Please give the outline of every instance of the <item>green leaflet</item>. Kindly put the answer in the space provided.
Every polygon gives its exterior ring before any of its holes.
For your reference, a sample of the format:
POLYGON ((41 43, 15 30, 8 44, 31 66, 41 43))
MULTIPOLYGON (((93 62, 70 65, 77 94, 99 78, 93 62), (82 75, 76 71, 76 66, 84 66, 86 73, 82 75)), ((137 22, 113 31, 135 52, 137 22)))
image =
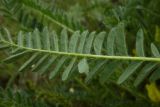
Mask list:
POLYGON ((4 30, 6 33, 8 39, 10 43, 14 43, 13 42, 10 32, 9 33, 8 29, 4 28, 4 30))
MULTIPOLYGON (((119 84, 123 83, 126 79, 127 81, 127 77, 128 78, 141 66, 143 62, 142 61, 140 62, 133 62, 130 64, 129 65, 119 78, 117 82, 119 84)), ((137 34, 136 41, 136 52, 138 56, 143 56, 144 57, 145 56, 144 47, 144 40, 143 33, 142 29, 140 29, 137 34)))
POLYGON ((54 47, 55 51, 59 51, 59 42, 56 32, 53 31, 51 34, 51 36, 53 36, 54 41, 53 44, 54 42, 54 47))
MULTIPOLYGON (((55 50, 56 52, 55 48, 55 45, 54 40, 53 31, 50 36, 50 42, 51 50, 55 50)), ((59 50, 58 46, 57 49, 59 50)))
POLYGON ((83 73, 88 74, 89 70, 89 66, 86 58, 83 58, 83 59, 79 61, 78 66, 79 73, 83 73))
POLYGON ((24 43, 24 36, 21 30, 18 34, 18 45, 23 47, 24 43))
POLYGON ((108 35, 107 42, 107 54, 110 55, 115 55, 115 48, 116 50, 116 54, 119 55, 124 56, 128 56, 128 54, 126 42, 125 33, 124 28, 125 30, 124 25, 124 23, 119 23, 117 27, 112 28, 108 35))
POLYGON ((78 52, 79 53, 83 53, 84 46, 85 44, 85 40, 87 43, 86 38, 89 32, 88 31, 84 31, 81 35, 79 44, 78 49, 77 53, 78 52))
MULTIPOLYGON (((84 71, 87 74, 89 72, 89 66, 88 66, 87 60, 84 58, 80 60, 78 64, 78 69, 80 73, 83 73, 84 71)), ((86 41, 86 38, 89 32, 88 31, 84 31, 81 36, 81 38, 80 38, 80 43, 79 43, 78 51, 79 53, 83 53, 84 48, 85 49, 85 42, 88 42, 88 41, 86 41)), ((92 43, 91 43, 93 40, 92 41, 89 41, 90 42, 90 44, 87 45, 90 45, 91 44, 92 45, 92 43)), ((86 47, 89 48, 89 47, 86 47)), ((93 36, 92 36, 93 37, 93 36)), ((91 48, 91 47, 90 47, 91 48)), ((89 49, 90 50, 90 49, 89 49)))
POLYGON ((155 82, 156 80, 160 79, 160 66, 159 68, 155 70, 152 74, 149 79, 151 82, 155 82))
POLYGON ((137 56, 145 56, 144 45, 144 39, 143 30, 141 29, 137 32, 136 41, 136 52, 137 56))
POLYGON ((116 33, 115 39, 115 43, 117 47, 116 48, 116 54, 119 55, 124 56, 128 56, 128 54, 126 42, 125 32, 124 29, 125 31, 124 23, 121 22, 121 24, 120 22, 116 28, 115 34, 116 33))
POLYGON ((160 56, 160 54, 156 46, 152 43, 151 46, 151 51, 153 55, 153 56, 158 57, 160 56))
POLYGON ((94 44, 94 48, 95 52, 97 55, 101 55, 102 46, 103 44, 104 38, 106 34, 106 32, 101 32, 95 37, 94 44))
MULTIPOLYGON (((25 47, 25 38, 26 34, 25 36, 21 30, 18 34, 18 38, 17 43, 20 47, 25 47)), ((19 48, 15 50, 12 50, 12 53, 17 52, 15 51, 20 49, 19 48)), ((30 37, 32 36, 30 35, 29 35, 30 37)), ((28 36, 28 35, 27 34, 27 36, 28 36)), ((28 42, 29 42, 29 41, 28 40, 28 42)))
POLYGON ((99 79, 101 84, 104 84, 106 80, 107 81, 108 80, 111 75, 112 75, 119 65, 120 63, 116 61, 111 61, 113 62, 108 63, 104 68, 102 72, 100 72, 100 78, 99 79))
POLYGON ((72 36, 69 43, 69 52, 71 52, 75 53, 77 49, 78 41, 80 34, 79 30, 78 32, 77 30, 72 36))
MULTIPOLYGON (((160 77, 160 68, 159 68, 153 72, 149 79, 151 81, 155 81, 159 79, 160 77)), ((152 53, 155 57, 159 57, 160 55, 160 54, 156 46, 152 43, 151 45, 151 49, 152 53)))
POLYGON ((65 29, 63 29, 61 33, 60 45, 62 53, 63 52, 67 52, 68 50, 68 37, 67 30, 65 29))
POLYGON ((68 75, 67 79, 69 80, 74 78, 75 76, 76 74, 77 76, 77 62, 76 64, 77 61, 77 59, 75 63, 68 75))
MULTIPOLYGON (((48 32, 45 37, 46 37, 45 40, 46 40, 46 50, 50 50, 51 47, 50 47, 50 34, 48 32)), ((49 32, 49 31, 48 31, 49 32)))
POLYGON ((26 50, 28 51, 24 51, 14 55, 12 55, 4 60, 2 61, 7 62, 11 62, 23 56, 29 52, 31 51, 26 50))
POLYGON ((49 50, 50 50, 50 36, 49 38, 50 35, 47 27, 46 27, 43 29, 42 38, 44 49, 49 50))
POLYGON ((52 56, 46 61, 45 61, 43 66, 41 66, 41 68, 39 70, 40 74, 42 74, 48 70, 54 62, 56 60, 57 56, 52 56))
POLYGON ((41 66, 44 66, 41 64, 43 64, 46 59, 47 59, 49 55, 47 54, 43 56, 35 65, 32 70, 34 73, 34 71, 38 71, 41 66))
POLYGON ((156 27, 155 31, 155 35, 154 39, 156 42, 160 42, 160 27, 156 25, 155 27, 156 27))
POLYGON ((77 58, 72 58, 72 59, 68 66, 67 65, 67 69, 66 67, 65 70, 62 75, 62 79, 63 81, 67 79, 69 74, 73 67, 77 58))
MULTIPOLYGON (((129 65, 119 78, 117 82, 119 84, 123 83, 126 79, 127 81, 127 77, 128 78, 141 66, 143 62, 142 61, 140 62, 133 62, 130 64, 129 65)), ((143 56, 144 57, 145 56, 144 47, 144 40, 143 33, 142 29, 140 29, 137 34, 136 41, 136 52, 138 56, 143 56)))
POLYGON ((101 61, 97 64, 95 64, 97 65, 93 67, 87 75, 86 79, 85 80, 86 82, 90 82, 88 81, 91 80, 93 77, 101 67, 105 64, 106 64, 107 60, 103 60, 105 61, 101 61))
POLYGON ((0 31, 0 40, 4 40, 3 41, 5 40, 0 31))
POLYGON ((0 45, 0 50, 6 49, 10 47, 10 45, 0 45))
POLYGON ((39 53, 35 53, 35 54, 31 56, 31 58, 24 63, 20 68, 18 71, 21 72, 25 70, 27 68, 31 66, 33 61, 39 56, 39 53))
POLYGON ((38 29, 35 29, 33 32, 34 44, 35 48, 40 49, 42 48, 41 44, 40 33, 38 29))
POLYGON ((50 79, 54 78, 63 65, 67 58, 66 56, 62 56, 60 60, 57 62, 56 66, 53 71, 52 70, 49 76, 49 80, 50 79))
POLYGON ((146 65, 144 67, 138 75, 134 83, 135 88, 136 87, 147 77, 158 64, 156 63, 151 63, 153 62, 149 63, 146 65))
POLYGON ((141 66, 143 62, 132 62, 125 70, 121 75, 118 80, 117 83, 119 84, 123 83, 126 79, 127 81, 127 77, 128 78, 141 66))
POLYGON ((90 36, 86 39, 86 42, 84 48, 84 53, 89 54, 90 54, 90 50, 91 52, 93 42, 96 32, 92 32, 88 35, 90 36))
POLYGON ((33 48, 33 45, 32 36, 30 32, 25 36, 27 36, 26 39, 27 37, 26 43, 27 41, 27 47, 32 48, 33 48))
POLYGON ((114 55, 114 47, 116 34, 116 28, 112 28, 108 35, 107 40, 107 54, 110 55, 114 55))
MULTIPOLYGON (((17 54, 26 50, 20 48, 16 48, 14 49, 13 49, 11 53, 13 54, 17 54)), ((32 51, 30 50, 29 50, 30 52, 32 51)))

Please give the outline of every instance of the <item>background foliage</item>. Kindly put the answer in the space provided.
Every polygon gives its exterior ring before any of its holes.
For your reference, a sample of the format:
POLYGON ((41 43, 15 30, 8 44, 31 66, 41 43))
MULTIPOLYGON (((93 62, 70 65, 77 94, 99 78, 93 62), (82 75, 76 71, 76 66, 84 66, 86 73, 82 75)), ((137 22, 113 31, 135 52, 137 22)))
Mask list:
POLYGON ((158 0, 64 0, 0 0, 0 23, 1 33, 0 58, 1 62, 0 67, 0 85, 1 89, 0 94, 0 106, 3 107, 82 107, 138 107, 143 105, 145 107, 159 107, 160 96, 159 87, 160 69, 159 65, 160 33, 160 1, 158 0), (75 44, 79 44, 77 48, 75 44), (52 65, 48 65, 50 61, 52 65), (35 61, 28 61, 31 59, 35 61))

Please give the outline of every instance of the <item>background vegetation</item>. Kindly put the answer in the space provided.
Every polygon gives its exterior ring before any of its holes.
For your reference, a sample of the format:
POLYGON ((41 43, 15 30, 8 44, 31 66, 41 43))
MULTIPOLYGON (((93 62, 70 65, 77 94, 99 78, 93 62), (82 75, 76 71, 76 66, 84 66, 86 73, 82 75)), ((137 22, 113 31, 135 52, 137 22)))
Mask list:
POLYGON ((0 36, 1 34, 0 53, 0 107, 130 107, 159 107, 160 97, 159 85, 160 73, 159 60, 160 38, 160 0, 0 0, 0 36), (51 64, 49 69, 49 60, 51 64), (31 57, 34 61, 30 61, 31 57), (76 47, 77 43, 80 44, 76 47), (94 40, 92 45, 92 39, 94 40), (81 42, 75 42, 79 40, 81 42), (54 63, 52 65, 52 59, 54 63), (49 35, 54 35, 53 37, 49 35))

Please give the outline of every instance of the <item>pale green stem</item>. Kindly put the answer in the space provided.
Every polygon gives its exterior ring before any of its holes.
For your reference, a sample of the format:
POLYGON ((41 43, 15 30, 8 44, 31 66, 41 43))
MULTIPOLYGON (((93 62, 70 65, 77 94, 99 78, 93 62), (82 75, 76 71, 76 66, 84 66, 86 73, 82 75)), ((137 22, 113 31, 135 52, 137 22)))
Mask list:
POLYGON ((1 42, 5 43, 11 46, 16 47, 23 49, 37 52, 41 52, 51 54, 64 55, 68 56, 83 57, 87 58, 102 59, 106 59, 121 60, 125 60, 140 61, 149 61, 156 62, 160 62, 160 58, 148 57, 140 57, 124 56, 115 56, 99 55, 88 54, 74 53, 70 53, 64 52, 54 51, 46 50, 36 49, 25 47, 19 46, 16 44, 8 42, 9 41, 2 40, 1 42))

